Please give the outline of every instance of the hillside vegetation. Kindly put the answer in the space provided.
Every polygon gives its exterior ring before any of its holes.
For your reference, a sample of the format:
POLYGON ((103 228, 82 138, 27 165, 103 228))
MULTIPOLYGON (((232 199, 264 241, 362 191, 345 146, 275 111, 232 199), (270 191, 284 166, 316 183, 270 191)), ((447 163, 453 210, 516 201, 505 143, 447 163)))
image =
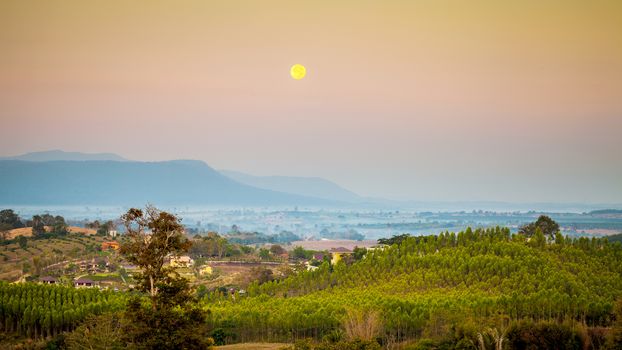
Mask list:
POLYGON ((332 266, 325 264, 315 271, 304 272, 284 280, 252 285, 248 290, 248 297, 227 297, 213 292, 204 299, 204 306, 209 309, 209 324, 215 329, 222 329, 231 341, 269 340, 274 341, 290 341, 310 337, 318 340, 348 331, 348 319, 369 325, 374 336, 389 341, 428 338, 436 339, 450 336, 463 337, 473 336, 489 327, 503 331, 520 321, 576 325, 586 328, 611 325, 615 300, 622 294, 622 246, 610 244, 606 239, 569 239, 558 236, 555 243, 547 243, 543 235, 535 236, 528 242, 523 235, 510 235, 509 229, 495 228, 442 234, 438 236, 407 237, 402 243, 369 252, 361 259, 348 266, 342 263, 332 266))

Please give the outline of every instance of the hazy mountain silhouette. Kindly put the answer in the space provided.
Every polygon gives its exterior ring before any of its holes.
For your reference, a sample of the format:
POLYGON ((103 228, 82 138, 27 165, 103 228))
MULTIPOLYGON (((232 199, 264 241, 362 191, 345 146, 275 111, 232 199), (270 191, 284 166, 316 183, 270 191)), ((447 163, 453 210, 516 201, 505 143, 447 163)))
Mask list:
POLYGON ((22 155, 9 157, 0 157, 0 160, 12 160, 35 161, 92 161, 90 160, 103 161, 107 160, 116 161, 128 161, 128 160, 116 154, 110 153, 93 153, 71 152, 67 152, 60 150, 49 150, 51 151, 32 152, 26 153, 22 155))
POLYGON ((301 177, 279 176, 256 176, 235 171, 225 170, 220 170, 221 173, 239 182, 252 186, 265 189, 312 197, 323 198, 336 201, 348 202, 353 203, 360 202, 364 199, 356 194, 328 180, 317 177, 301 177))
POLYGON ((323 205, 337 204, 332 201, 262 189, 239 183, 219 173, 202 161, 182 160, 160 162, 104 161, 37 161, 3 160, 0 163, 0 203, 6 204, 53 205, 71 205, 86 204, 109 205, 142 205, 149 203, 160 205, 179 204, 214 205, 323 205))

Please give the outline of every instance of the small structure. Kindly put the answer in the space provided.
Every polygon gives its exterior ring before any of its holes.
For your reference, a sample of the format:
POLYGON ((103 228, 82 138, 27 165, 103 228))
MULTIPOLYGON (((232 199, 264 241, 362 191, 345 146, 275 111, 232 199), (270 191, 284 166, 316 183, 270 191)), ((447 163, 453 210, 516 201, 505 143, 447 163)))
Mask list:
POLYGON ((174 256, 170 258, 170 263, 169 263, 171 267, 188 267, 193 265, 194 264, 194 260, 185 254, 184 256, 180 256, 176 257, 174 256))
POLYGON ((337 247, 339 248, 334 248, 330 251, 332 255, 331 264, 335 265, 336 264, 340 261, 341 261, 343 257, 349 255, 353 253, 352 251, 346 248, 342 247, 337 247))
POLYGON ((321 262, 324 258, 324 254, 322 253, 317 253, 313 254, 313 259, 314 259, 321 262))
POLYGON ((118 231, 116 230, 109 230, 108 233, 109 236, 114 238, 115 237, 118 235, 118 231))
POLYGON ((93 280, 86 278, 80 278, 74 281, 74 286, 77 288, 91 288, 95 286, 95 282, 93 280))
POLYGON ((40 282, 44 284, 57 284, 58 282, 59 281, 55 278, 50 276, 46 276, 41 278, 40 277, 40 282))
POLYGON ((105 241, 107 242, 102 242, 101 247, 102 250, 107 250, 111 249, 116 251, 120 249, 120 245, 118 242, 114 241, 105 241))

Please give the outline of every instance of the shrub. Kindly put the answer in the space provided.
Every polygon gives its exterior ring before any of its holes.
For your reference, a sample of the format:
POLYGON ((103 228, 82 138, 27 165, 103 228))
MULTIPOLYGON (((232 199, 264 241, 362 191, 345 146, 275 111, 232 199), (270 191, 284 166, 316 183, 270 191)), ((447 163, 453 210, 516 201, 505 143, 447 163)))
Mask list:
POLYGON ((538 349, 545 350, 549 349, 554 350, 560 350, 564 349, 573 350, 581 350, 583 345, 583 340, 578 332, 565 325, 550 323, 540 323, 522 322, 512 325, 507 334, 508 342, 511 349, 522 350, 538 349))

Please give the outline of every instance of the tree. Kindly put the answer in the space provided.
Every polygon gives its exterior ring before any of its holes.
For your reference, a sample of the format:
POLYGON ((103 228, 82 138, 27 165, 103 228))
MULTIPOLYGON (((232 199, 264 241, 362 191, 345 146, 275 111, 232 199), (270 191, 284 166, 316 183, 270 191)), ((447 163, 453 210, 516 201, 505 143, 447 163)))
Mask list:
POLYGON ((159 290, 158 284, 166 282, 175 271, 172 267, 165 267, 165 260, 170 255, 178 256, 188 251, 191 244, 183 235, 184 229, 177 217, 166 212, 160 211, 150 205, 145 212, 139 209, 132 208, 122 217, 126 230, 127 241, 121 247, 121 252, 129 262, 141 267, 142 272, 134 277, 138 282, 138 290, 148 293, 154 302, 159 290))
POLYGON ((114 228, 114 224, 112 221, 108 221, 103 224, 99 224, 98 222, 97 233, 97 235, 103 236, 107 236, 109 231, 113 229, 114 228))
POLYGON ((83 323, 72 332, 67 334, 65 341, 69 350, 78 349, 125 349, 121 340, 122 330, 120 317, 115 314, 105 314, 100 316, 91 316, 83 323))
POLYGON ((618 349, 622 348, 622 298, 617 300, 614 306, 614 312, 615 320, 611 331, 608 336, 607 343, 608 348, 613 349, 618 349))
POLYGON ((519 233, 529 237, 533 236, 536 232, 536 230, 538 227, 547 238, 553 239, 555 234, 560 230, 558 223, 553 220, 548 216, 542 214, 535 222, 524 225, 519 228, 519 233))
POLYGON ((292 257, 295 259, 311 259, 313 256, 313 252, 308 250, 306 250, 302 247, 300 246, 296 246, 292 251, 292 257))
POLYGON ((58 235, 65 235, 69 233, 68 226, 65 221, 65 219, 61 216, 55 216, 51 226, 51 233, 58 235))
POLYGON ((122 217, 126 230, 127 241, 121 246, 121 252, 128 261, 140 267, 142 272, 133 276, 137 282, 136 290, 149 294, 150 308, 143 307, 140 297, 134 297, 129 301, 125 316, 128 321, 124 329, 124 339, 129 348, 140 349, 208 349, 212 344, 211 339, 204 336, 207 332, 205 320, 206 313, 196 305, 196 301, 187 280, 179 276, 173 268, 165 265, 165 259, 169 256, 177 256, 188 251, 192 243, 184 237, 184 229, 178 217, 150 206, 144 211, 132 208, 122 217))
POLYGON ((263 260, 268 260, 270 257, 270 252, 269 250, 264 248, 260 248, 259 253, 259 257, 263 260))
POLYGON ((270 247, 270 251, 273 255, 278 256, 284 254, 286 251, 282 246, 278 245, 273 245, 270 247))
POLYGON ((45 225, 42 217, 38 215, 34 215, 32 218, 32 234, 34 237, 42 235, 46 234, 45 225))
POLYGON ((257 281, 258 284, 261 284, 274 280, 274 276, 272 270, 268 268, 261 266, 256 266, 258 267, 253 267, 249 272, 250 276, 253 281, 257 281))
POLYGON ((15 212, 11 209, 6 209, 1 211, 0 212, 0 226, 4 225, 9 228, 7 229, 21 228, 25 226, 20 219, 18 215, 14 213, 15 212))
POLYGON ((20 248, 25 250, 27 247, 27 238, 24 236, 20 236, 17 238, 18 244, 20 247, 20 248))
POLYGON ((367 253, 367 249, 364 247, 355 247, 352 254, 354 262, 362 259, 367 253))
POLYGON ((6 237, 9 237, 9 233, 12 228, 11 225, 5 223, 1 223, 3 224, 0 224, 0 240, 4 240, 8 238, 6 237))
POLYGON ((396 235, 390 238, 382 238, 378 239, 378 243, 381 244, 387 245, 400 244, 406 239, 410 237, 410 235, 408 234, 402 234, 400 235, 396 235))

